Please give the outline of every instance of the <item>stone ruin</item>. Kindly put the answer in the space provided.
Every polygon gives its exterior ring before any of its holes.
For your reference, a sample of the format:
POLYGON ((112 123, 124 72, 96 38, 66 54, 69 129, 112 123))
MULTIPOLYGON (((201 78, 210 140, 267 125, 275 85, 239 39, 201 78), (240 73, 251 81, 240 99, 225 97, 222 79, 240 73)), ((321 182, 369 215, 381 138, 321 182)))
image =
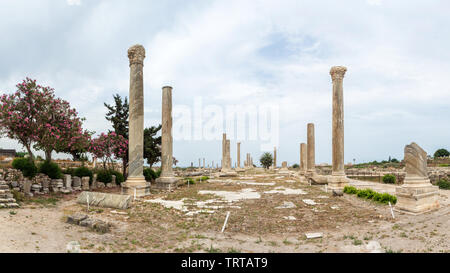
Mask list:
POLYGON ((10 191, 10 189, 9 187, 4 180, 0 180, 0 208, 18 208, 19 206, 10 191))
POLYGON ((406 145, 404 151, 405 155, 404 157, 406 176, 403 185, 396 188, 396 193, 398 200, 396 207, 397 210, 409 212, 414 214, 418 214, 439 208, 440 206, 438 200, 439 192, 439 188, 431 184, 427 174, 427 154, 420 146, 413 142, 410 145, 406 145))

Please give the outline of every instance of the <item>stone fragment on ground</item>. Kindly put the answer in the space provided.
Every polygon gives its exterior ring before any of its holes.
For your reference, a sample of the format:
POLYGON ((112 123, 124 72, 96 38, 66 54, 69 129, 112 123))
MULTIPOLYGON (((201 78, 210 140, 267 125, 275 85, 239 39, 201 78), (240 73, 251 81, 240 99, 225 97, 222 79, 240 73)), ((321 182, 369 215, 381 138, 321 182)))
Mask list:
POLYGON ((81 247, 79 242, 75 241, 72 241, 67 244, 66 249, 67 253, 80 253, 81 247))
POLYGON ((323 233, 319 232, 315 233, 305 233, 306 238, 308 239, 312 239, 319 238, 323 237, 323 233))
POLYGON ((302 201, 307 204, 310 205, 316 205, 317 204, 314 200, 308 199, 303 199, 302 201))
POLYGON ((283 205, 276 207, 274 208, 279 209, 292 208, 296 208, 296 205, 295 204, 291 202, 286 202, 286 200, 283 204, 283 205))
POLYGON ((77 203, 84 205, 86 205, 88 200, 90 206, 106 207, 110 208, 121 209, 126 209, 130 207, 132 199, 132 197, 128 195, 113 194, 97 192, 90 192, 84 191, 78 196, 77 203))
POLYGON ((284 216, 283 218, 287 220, 292 220, 290 221, 294 220, 298 220, 293 216, 284 216))
POLYGON ((104 221, 97 219, 91 218, 87 215, 86 215, 78 213, 67 217, 67 223, 73 224, 85 227, 87 227, 97 232, 102 233, 106 233, 110 231, 111 224, 108 223, 104 221))

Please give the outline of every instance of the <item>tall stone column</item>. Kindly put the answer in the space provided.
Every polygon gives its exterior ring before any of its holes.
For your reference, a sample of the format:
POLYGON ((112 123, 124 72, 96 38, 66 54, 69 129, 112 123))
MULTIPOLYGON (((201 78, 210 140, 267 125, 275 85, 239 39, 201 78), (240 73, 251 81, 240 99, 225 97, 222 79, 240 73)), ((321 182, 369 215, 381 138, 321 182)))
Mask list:
POLYGON ((331 68, 330 73, 333 84, 333 99, 332 134, 332 176, 329 182, 330 189, 340 191, 347 185, 348 180, 346 177, 344 167, 344 120, 343 97, 343 79, 347 68, 342 66, 335 66, 331 68))
POLYGON ((306 174, 307 162, 307 146, 305 143, 301 143, 300 146, 300 175, 304 175, 306 174))
POLYGON ((222 170, 221 170, 222 172, 226 171, 226 167, 227 163, 226 158, 226 141, 227 143, 226 137, 226 133, 223 133, 222 146, 222 159, 221 164, 222 170))
POLYGON ((273 165, 274 170, 277 166, 277 154, 276 147, 274 147, 274 152, 273 161, 274 159, 273 164, 273 165))
POLYGON ((239 170, 241 166, 240 163, 240 144, 242 143, 238 142, 237 145, 237 167, 239 170))
POLYGON ((227 167, 225 167, 229 170, 231 170, 231 163, 230 146, 230 140, 226 140, 226 157, 227 167))
POLYGON ((145 50, 143 46, 139 45, 135 45, 129 48, 128 53, 130 72, 129 108, 129 163, 127 180, 122 187, 122 194, 142 196, 149 195, 150 193, 150 183, 147 183, 143 175, 143 145, 144 109, 143 104, 144 100, 143 83, 143 63, 145 56, 145 50))
POLYGON ((315 174, 315 141, 314 124, 312 123, 308 123, 307 126, 307 175, 311 175, 315 174))
POLYGON ((173 148, 172 125, 172 87, 168 86, 164 86, 162 90, 162 131, 161 138, 162 136, 161 148, 161 165, 162 169, 160 177, 155 180, 156 187, 159 189, 172 189, 176 187, 176 183, 178 180, 174 175, 172 167, 173 163, 173 148))

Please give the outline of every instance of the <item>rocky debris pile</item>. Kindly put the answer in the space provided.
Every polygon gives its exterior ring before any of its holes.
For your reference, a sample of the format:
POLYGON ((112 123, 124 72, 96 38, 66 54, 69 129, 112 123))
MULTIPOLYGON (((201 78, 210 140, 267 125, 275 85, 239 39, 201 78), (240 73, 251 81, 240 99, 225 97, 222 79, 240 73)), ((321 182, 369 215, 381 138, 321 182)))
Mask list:
POLYGON ((6 182, 7 181, 1 180, 0 181, 0 208, 18 208, 19 206, 11 193, 9 187, 6 182))
POLYGON ((111 224, 101 220, 97 219, 91 218, 87 215, 79 213, 75 214, 67 217, 67 223, 87 227, 97 232, 101 233, 105 233, 110 232, 111 224))

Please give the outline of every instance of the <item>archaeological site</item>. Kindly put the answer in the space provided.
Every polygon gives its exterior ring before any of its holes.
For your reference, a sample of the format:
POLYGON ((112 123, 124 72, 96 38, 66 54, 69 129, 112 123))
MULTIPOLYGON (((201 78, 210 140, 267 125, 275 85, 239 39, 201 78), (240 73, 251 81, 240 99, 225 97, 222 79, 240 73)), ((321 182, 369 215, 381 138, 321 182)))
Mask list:
MULTIPOLYGON (((49 17, 22 9, 25 3, 0 3, 0 12, 14 14, 23 11, 25 19, 21 22, 2 17, 0 27, 7 25, 9 40, 3 44, 0 78, 0 253, 174 253, 193 254, 354 253, 448 253, 450 249, 450 95, 447 82, 450 70, 449 39, 444 33, 450 22, 436 4, 391 3, 387 1, 352 1, 354 10, 344 10, 341 3, 327 2, 332 8, 325 11, 309 1, 266 1, 252 4, 232 1, 188 2, 164 5, 151 1, 139 2, 64 0, 54 6, 39 0, 32 8, 51 10, 49 17), (405 6, 414 15, 415 20, 403 14, 405 6), (439 44, 430 37, 445 37, 439 44)), ((200 267, 192 258, 175 266, 193 268, 200 267)))

